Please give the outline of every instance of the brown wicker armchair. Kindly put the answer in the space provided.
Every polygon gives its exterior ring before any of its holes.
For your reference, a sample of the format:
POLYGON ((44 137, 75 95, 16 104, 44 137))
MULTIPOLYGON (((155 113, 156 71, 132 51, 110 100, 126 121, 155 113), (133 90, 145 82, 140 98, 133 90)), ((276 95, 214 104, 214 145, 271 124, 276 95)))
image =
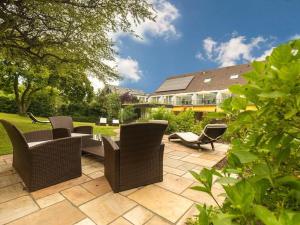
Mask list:
POLYGON ((120 137, 120 142, 115 142, 107 137, 103 137, 104 149, 105 153, 104 154, 105 175, 109 182, 114 192, 118 192, 141 186, 147 185, 153 183, 159 182, 163 180, 163 158, 164 144, 162 144, 162 138, 168 123, 158 123, 154 122, 152 123, 139 123, 124 125, 121 126, 120 137))
POLYGON ((53 117, 49 117, 49 122, 50 120, 53 129, 60 128, 64 128, 69 129, 71 133, 89 134, 93 134, 93 127, 91 126, 82 126, 74 127, 72 117, 66 116, 55 116, 53 117))
POLYGON ((52 139, 52 131, 50 130, 36 131, 22 134, 15 126, 4 120, 0 120, 4 127, 10 139, 13 146, 13 166, 23 180, 29 191, 33 191, 47 187, 61 182, 81 176, 81 156, 80 143, 81 141, 79 137, 72 137, 55 140, 52 139))
POLYGON ((81 146, 82 150, 86 147, 87 147, 94 144, 90 142, 92 141, 91 140, 93 132, 93 127, 91 126, 83 126, 73 127, 73 122, 72 117, 66 116, 56 116, 52 117, 49 117, 49 122, 50 120, 53 130, 53 138, 55 139, 67 137, 73 136, 71 137, 81 137, 81 146))

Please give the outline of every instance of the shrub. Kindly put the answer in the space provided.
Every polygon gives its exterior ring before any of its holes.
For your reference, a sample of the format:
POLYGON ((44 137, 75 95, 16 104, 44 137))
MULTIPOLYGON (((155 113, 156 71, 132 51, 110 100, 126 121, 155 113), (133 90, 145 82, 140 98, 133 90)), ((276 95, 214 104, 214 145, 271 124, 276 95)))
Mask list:
POLYGON ((160 107, 155 110, 151 112, 149 117, 150 119, 159 120, 164 120, 168 121, 168 126, 166 132, 167 133, 171 133, 177 131, 177 125, 175 120, 175 116, 174 113, 167 109, 163 107, 160 107))
POLYGON ((111 119, 115 119, 119 118, 120 108, 121 110, 121 105, 120 96, 117 94, 111 93, 113 94, 108 94, 106 97, 104 105, 105 108, 108 116, 108 120, 111 121, 113 120, 111 119))
POLYGON ((127 106, 121 111, 120 115, 121 113, 120 117, 122 121, 122 122, 127 123, 132 121, 137 118, 137 114, 135 113, 134 108, 133 106, 127 106))
POLYGON ((0 110, 1 112, 10 113, 17 113, 18 111, 18 110, 14 97, 6 95, 0 95, 0 110))
POLYGON ((232 142, 231 148, 228 154, 228 165, 220 172, 210 169, 203 169, 200 173, 190 172, 199 181, 199 185, 192 188, 199 191, 205 192, 215 199, 212 191, 214 176, 218 177, 217 182, 222 185, 226 193, 226 198, 224 204, 217 207, 209 207, 205 205, 198 205, 199 215, 189 224, 206 225, 214 225, 223 224, 230 225, 237 224, 250 225, 254 224, 277 225, 300 224, 300 163, 300 87, 300 39, 280 46, 273 50, 272 54, 263 62, 252 62, 253 71, 243 75, 249 82, 244 85, 234 85, 229 89, 236 95, 223 103, 224 117, 233 118, 229 128, 235 138, 232 142), (248 104, 254 104, 258 110, 252 112, 245 109, 248 104))
POLYGON ((51 88, 50 90, 46 89, 36 93, 32 98, 32 101, 27 111, 31 112, 35 115, 38 116, 42 116, 47 117, 52 116, 56 114, 56 100, 58 96, 58 94, 54 91, 51 88))

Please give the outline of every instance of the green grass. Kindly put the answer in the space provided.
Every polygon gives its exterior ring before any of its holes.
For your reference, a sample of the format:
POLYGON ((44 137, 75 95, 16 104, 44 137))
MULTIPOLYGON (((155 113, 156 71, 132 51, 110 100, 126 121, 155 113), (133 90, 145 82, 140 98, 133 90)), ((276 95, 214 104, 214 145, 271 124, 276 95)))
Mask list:
MULTIPOLYGON (((0 119, 4 119, 10 122, 23 132, 33 131, 36 130, 51 129, 51 125, 49 124, 33 124, 30 118, 21 116, 14 114, 0 113, 0 119)), ((0 155, 2 155, 12 153, 12 147, 9 138, 6 133, 6 132, 1 124, 0 127, 0 155)), ((87 125, 89 125, 94 127, 94 134, 98 134, 98 133, 103 135, 112 136, 116 135, 114 131, 117 127, 105 126, 94 126, 96 125, 92 123, 80 122, 76 122, 75 121, 74 126, 87 125)), ((42 118, 38 118, 42 120, 47 120, 47 118, 42 118)))

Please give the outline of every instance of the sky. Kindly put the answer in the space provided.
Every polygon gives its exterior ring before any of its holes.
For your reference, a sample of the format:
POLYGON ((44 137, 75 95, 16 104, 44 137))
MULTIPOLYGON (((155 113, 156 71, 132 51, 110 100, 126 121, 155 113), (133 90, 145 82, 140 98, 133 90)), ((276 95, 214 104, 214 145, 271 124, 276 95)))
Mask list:
MULTIPOLYGON (((147 0, 152 3, 155 10, 156 22, 147 21, 132 28, 140 38, 128 34, 120 33, 111 34, 112 40, 116 42, 116 49, 118 54, 111 65, 115 67, 122 79, 111 83, 116 85, 143 90, 147 93, 152 93, 169 76, 234 65, 262 59, 269 55, 274 47, 295 38, 300 38, 300 0, 147 0)), ((97 88, 101 85, 96 80, 92 79, 93 86, 97 88)))

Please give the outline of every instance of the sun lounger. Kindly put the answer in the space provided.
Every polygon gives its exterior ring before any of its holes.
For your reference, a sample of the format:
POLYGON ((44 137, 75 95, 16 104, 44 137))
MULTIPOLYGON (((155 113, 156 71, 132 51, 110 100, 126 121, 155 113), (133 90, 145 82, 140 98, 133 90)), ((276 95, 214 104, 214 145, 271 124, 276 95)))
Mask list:
POLYGON ((180 139, 183 143, 188 144, 194 144, 198 145, 199 149, 201 144, 206 144, 210 143, 213 151, 214 149, 215 151, 214 145, 213 143, 217 141, 225 132, 227 128, 227 124, 210 124, 206 125, 200 136, 197 135, 191 132, 180 132, 174 133, 168 136, 169 141, 175 139, 180 139))
POLYGON ((32 120, 32 123, 45 123, 43 124, 48 123, 50 123, 49 119, 48 121, 42 121, 37 119, 31 112, 27 112, 28 117, 32 120))

